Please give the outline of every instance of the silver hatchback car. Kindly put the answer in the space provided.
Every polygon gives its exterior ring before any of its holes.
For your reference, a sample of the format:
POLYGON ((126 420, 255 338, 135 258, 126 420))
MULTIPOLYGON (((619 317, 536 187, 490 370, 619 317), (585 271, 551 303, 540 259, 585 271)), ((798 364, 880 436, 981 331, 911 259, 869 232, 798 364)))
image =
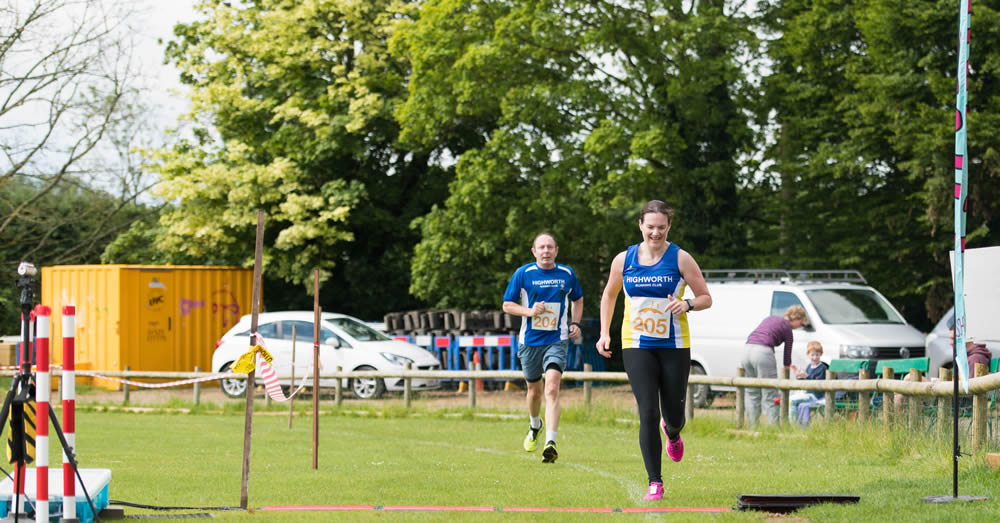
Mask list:
MULTIPOLYGON (((320 372, 340 367, 346 371, 403 371, 408 362, 414 370, 440 370, 440 363, 434 355, 421 347, 394 339, 351 316, 325 312, 321 314, 319 356, 320 372)), ((258 317, 258 331, 264 345, 274 358, 272 364, 283 387, 296 386, 303 379, 308 386, 312 385, 312 377, 314 315, 313 311, 284 311, 261 313, 258 317), (290 383, 294 361, 296 384, 290 383)), ((236 360, 249 349, 251 315, 246 315, 219 340, 212 359, 212 369, 218 372, 227 372, 236 360)), ((355 378, 342 382, 342 386, 351 390, 356 397, 363 399, 377 399, 386 391, 403 391, 405 381, 400 378, 355 378)), ((245 396, 246 379, 223 379, 219 381, 223 392, 230 397, 245 396)), ((412 379, 411 384, 412 390, 429 390, 441 388, 440 379, 412 379)), ((320 378, 320 387, 334 387, 337 380, 320 378)))

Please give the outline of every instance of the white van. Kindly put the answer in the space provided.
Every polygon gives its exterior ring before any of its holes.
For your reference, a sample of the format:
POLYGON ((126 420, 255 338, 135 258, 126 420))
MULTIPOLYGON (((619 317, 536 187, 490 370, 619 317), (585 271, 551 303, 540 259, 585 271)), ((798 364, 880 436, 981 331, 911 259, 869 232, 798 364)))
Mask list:
MULTIPOLYGON (((887 299, 869 285, 859 271, 837 271, 737 270, 703 270, 714 303, 710 309, 688 313, 691 337, 692 374, 704 374, 712 376, 735 376, 744 356, 744 346, 750 333, 769 315, 781 316, 790 305, 802 305, 808 316, 810 325, 794 331, 792 363, 802 369, 809 363, 804 349, 809 341, 819 341, 823 347, 823 362, 838 359, 880 360, 921 357, 925 356, 925 340, 923 335, 906 321, 887 299)), ((695 406, 703 407, 711 403, 712 388, 704 384, 695 389, 695 406)), ((775 348, 780 369, 784 344, 775 348)), ((734 390, 717 386, 715 390, 734 390)))

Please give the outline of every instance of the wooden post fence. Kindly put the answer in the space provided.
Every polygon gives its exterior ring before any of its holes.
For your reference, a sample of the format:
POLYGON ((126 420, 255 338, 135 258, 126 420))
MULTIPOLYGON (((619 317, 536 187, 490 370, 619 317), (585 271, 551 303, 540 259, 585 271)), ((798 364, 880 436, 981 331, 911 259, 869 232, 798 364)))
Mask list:
MULTIPOLYGON (((468 389, 468 404, 469 408, 476 408, 476 388, 474 381, 470 378, 468 389)), ((476 371, 480 370, 480 363, 476 362, 471 362, 471 368, 476 371)))
MULTIPOLYGON (((200 382, 195 382, 193 385, 193 401, 194 405, 198 405, 200 401, 200 382)), ((200 368, 197 366, 195 366, 193 371, 197 373, 200 372, 200 368)))
MULTIPOLYGON (((979 452, 983 447, 986 440, 987 395, 989 393, 983 392, 973 396, 973 424, 972 433, 973 438, 972 446, 973 452, 979 452)), ((978 377, 985 376, 989 371, 988 366, 979 363, 975 364, 973 377, 978 377)))
MULTIPOLYGON (((866 391, 858 391, 858 423, 861 424, 867 423, 869 416, 871 394, 866 391)), ((865 369, 859 369, 859 380, 863 380, 868 379, 868 371, 865 369)))
MULTIPOLYGON (((342 380, 338 377, 335 381, 335 403, 339 408, 342 404, 342 380)), ((337 374, 340 374, 343 370, 342 366, 337 366, 336 369, 337 374)), ((314 382, 314 388, 317 388, 317 386, 314 382)))
MULTIPOLYGON (((938 398, 938 420, 939 430, 942 437, 947 437, 951 435, 953 426, 951 418, 953 409, 951 396, 942 396, 938 398)), ((940 381, 949 383, 952 379, 952 373, 951 369, 946 369, 942 368, 939 372, 940 381)))
MULTIPOLYGON (((829 391, 824 394, 824 416, 828 424, 834 420, 834 413, 835 407, 834 403, 835 395, 835 391, 829 391)), ((831 380, 835 378, 835 373, 828 370, 826 372, 826 379, 831 380)))
MULTIPOLYGON (((743 428, 745 421, 745 387, 740 386, 736 386, 735 398, 736 420, 736 424, 737 428, 743 428)), ((745 369, 740 366, 737 370, 737 377, 741 378, 745 377, 745 369)))
MULTIPOLYGON (((411 388, 412 378, 408 377, 404 379, 404 407, 408 410, 411 406, 411 388)), ((407 362, 405 365, 406 370, 408 371, 412 370, 412 362, 407 362)))
MULTIPOLYGON (((917 428, 920 423, 920 413, 923 402, 922 398, 918 396, 905 395, 908 419, 908 425, 911 430, 917 428)), ((922 381, 922 372, 916 369, 910 369, 908 376, 911 382, 918 382, 922 381)))
MULTIPOLYGON (((789 413, 789 401, 790 391, 786 389, 782 389, 780 392, 780 403, 779 426, 787 425, 789 413)), ((789 369, 782 366, 779 370, 779 379, 786 380, 790 379, 789 369)))
MULTIPOLYGON (((888 430, 893 422, 894 414, 894 393, 890 391, 885 391, 883 394, 883 402, 882 400, 884 423, 887 430, 888 430)), ((894 373, 891 367, 885 366, 887 367, 883 367, 883 379, 890 380, 894 378, 894 373)))
MULTIPOLYGON (((128 405, 130 397, 130 392, 129 385, 127 382, 123 384, 123 403, 128 405)), ((130 366, 125 366, 125 370, 126 372, 130 371, 130 366)))

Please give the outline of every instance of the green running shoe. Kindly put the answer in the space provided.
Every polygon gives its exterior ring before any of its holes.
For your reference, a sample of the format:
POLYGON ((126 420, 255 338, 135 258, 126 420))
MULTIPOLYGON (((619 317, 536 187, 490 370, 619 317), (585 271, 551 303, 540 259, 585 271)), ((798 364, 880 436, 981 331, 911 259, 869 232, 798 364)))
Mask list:
POLYGON ((543 452, 543 463, 554 463, 558 457, 558 454, 556 450, 554 441, 550 441, 545 444, 543 452))
POLYGON ((536 450, 537 446, 537 436, 542 427, 535 429, 529 427, 529 430, 526 435, 523 441, 523 446, 524 450, 528 452, 532 452, 536 450))

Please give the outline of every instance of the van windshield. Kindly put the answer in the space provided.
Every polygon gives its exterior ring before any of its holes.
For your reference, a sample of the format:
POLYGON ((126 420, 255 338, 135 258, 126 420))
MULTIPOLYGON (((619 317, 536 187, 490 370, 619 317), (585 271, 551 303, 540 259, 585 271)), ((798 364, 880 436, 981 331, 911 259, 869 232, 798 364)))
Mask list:
POLYGON ((876 293, 870 290, 860 289, 824 289, 820 290, 807 290, 806 294, 812 302, 823 322, 827 324, 904 324, 905 322, 886 300, 876 293))

